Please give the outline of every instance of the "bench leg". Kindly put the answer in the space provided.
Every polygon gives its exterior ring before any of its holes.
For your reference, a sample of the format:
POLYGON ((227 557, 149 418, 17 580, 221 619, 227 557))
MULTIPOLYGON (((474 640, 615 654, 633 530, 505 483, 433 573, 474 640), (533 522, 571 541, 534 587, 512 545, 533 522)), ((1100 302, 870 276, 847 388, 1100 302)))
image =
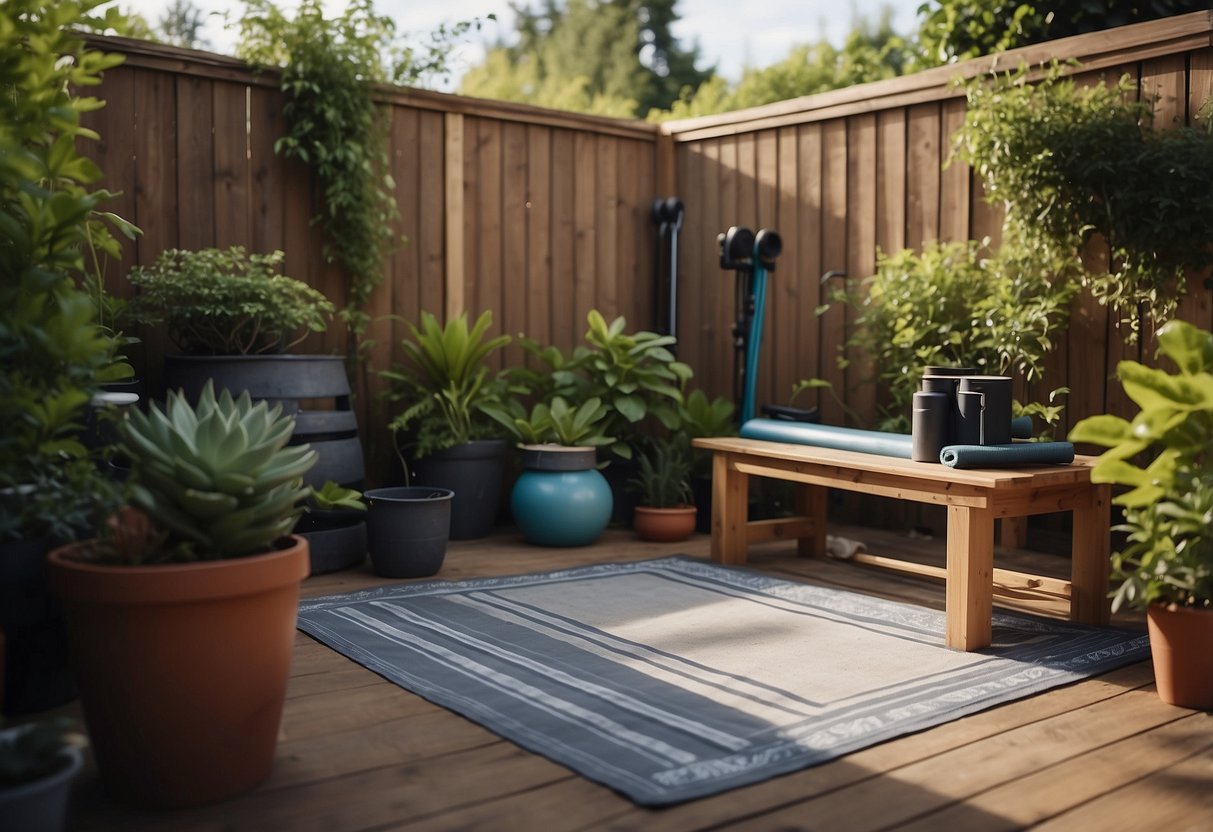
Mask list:
POLYGON ((1106 625, 1110 619, 1110 601, 1108 597, 1110 570, 1110 485, 1092 486, 1089 505, 1073 510, 1072 563, 1071 568, 1071 620, 1089 624, 1106 625))
POLYGON ((712 562, 726 564, 745 564, 747 557, 748 486, 748 475, 736 470, 728 453, 715 452, 713 456, 713 485, 712 500, 713 506, 711 552, 712 562))
POLYGON ((955 649, 969 651, 989 646, 991 641, 993 583, 993 549, 994 519, 991 510, 949 505, 947 529, 946 576, 946 646, 955 649))
POLYGON ((822 486, 800 484, 796 492, 796 515, 811 519, 812 527, 809 535, 798 538, 797 555, 801 557, 824 556, 826 552, 827 506, 827 489, 822 486))

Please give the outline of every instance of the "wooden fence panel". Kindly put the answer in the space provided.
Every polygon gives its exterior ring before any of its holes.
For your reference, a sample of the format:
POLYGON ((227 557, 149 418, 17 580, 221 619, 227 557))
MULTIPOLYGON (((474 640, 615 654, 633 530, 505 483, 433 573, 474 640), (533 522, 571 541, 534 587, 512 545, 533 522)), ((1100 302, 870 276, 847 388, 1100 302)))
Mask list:
MULTIPOLYGON (((941 169, 965 109, 953 76, 973 77, 993 66, 993 58, 978 61, 737 113, 661 125, 598 118, 414 90, 382 89, 391 129, 390 165, 401 215, 396 228, 408 241, 390 255, 368 312, 414 320, 423 308, 442 315, 493 309, 497 332, 524 332, 568 350, 582 341, 588 310, 627 315, 631 329, 653 327, 656 231, 648 212, 652 198, 677 194, 688 208, 680 242, 679 354, 696 368, 696 385, 713 395, 734 395, 734 276, 719 269, 716 235, 734 224, 778 229, 786 245, 771 281, 759 398, 781 402, 798 378, 824 377, 854 406, 874 410, 872 394, 854 387, 862 368, 840 371, 835 359, 849 332, 850 317, 837 306, 819 318, 814 312, 828 292, 819 279, 831 269, 861 280, 874 269, 876 248, 890 252, 936 239, 999 238, 1000 209, 983 202, 980 184, 962 164, 941 169)), ((127 65, 108 71, 99 92, 109 105, 85 119, 103 138, 81 146, 105 171, 103 186, 122 193, 105 207, 142 225, 145 232, 106 272, 106 285, 119 297, 131 293, 124 274, 136 263, 149 263, 167 246, 248 245, 253 251, 285 250, 287 271, 344 304, 346 280, 323 256, 323 232, 311 222, 321 202, 306 167, 272 153, 283 126, 282 99, 271 72, 256 75, 234 59, 93 37, 95 47, 127 53, 127 65)), ((1037 61, 1059 52, 1083 61, 1082 82, 1093 83, 1127 70, 1141 80, 1143 95, 1158 95, 1159 128, 1188 123, 1213 92, 1213 14, 1198 13, 1020 50, 999 59, 1037 61)), ((1150 346, 1128 345, 1103 306, 1083 294, 1075 303, 1069 330, 1061 336, 1040 392, 1062 385, 1071 387, 1066 426, 1093 412, 1125 412, 1130 405, 1109 378, 1121 358, 1150 357, 1150 346)), ((358 381, 360 419, 376 456, 383 456, 382 413, 374 408, 375 372, 390 363, 403 325, 377 319, 367 372, 358 381)), ((1179 316, 1205 327, 1213 326, 1213 303, 1203 275, 1193 275, 1179 316)), ((131 356, 153 382, 167 342, 163 333, 136 332, 146 340, 131 356)), ((345 352, 349 335, 336 323, 326 335, 309 338, 308 349, 345 352)), ((813 394, 798 403, 820 402, 826 422, 843 423, 843 413, 830 396, 813 394)), ((1107 246, 1095 241, 1084 254, 1093 264, 1107 258, 1107 246)))

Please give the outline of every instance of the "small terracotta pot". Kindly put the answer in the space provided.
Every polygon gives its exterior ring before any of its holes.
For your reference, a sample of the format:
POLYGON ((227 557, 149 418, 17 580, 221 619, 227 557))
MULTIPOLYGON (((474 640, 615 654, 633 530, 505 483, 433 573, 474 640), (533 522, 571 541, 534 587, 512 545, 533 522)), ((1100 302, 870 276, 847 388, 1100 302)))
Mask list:
POLYGON ((690 536, 695 530, 697 509, 693 506, 682 506, 670 508, 654 508, 643 506, 637 506, 633 518, 633 528, 641 539, 654 542, 675 542, 683 540, 690 536))
POLYGON ((186 564, 142 566, 97 565, 73 559, 74 553, 87 543, 60 548, 49 555, 49 585, 64 599, 86 722, 100 773, 107 786, 119 797, 146 806, 179 807, 220 800, 254 786, 270 775, 293 648, 300 583, 310 572, 307 541, 291 535, 289 546, 263 555, 186 564))
POLYGON ((1160 699, 1169 704, 1201 710, 1213 710, 1213 611, 1154 604, 1147 609, 1147 620, 1157 689, 1160 699))

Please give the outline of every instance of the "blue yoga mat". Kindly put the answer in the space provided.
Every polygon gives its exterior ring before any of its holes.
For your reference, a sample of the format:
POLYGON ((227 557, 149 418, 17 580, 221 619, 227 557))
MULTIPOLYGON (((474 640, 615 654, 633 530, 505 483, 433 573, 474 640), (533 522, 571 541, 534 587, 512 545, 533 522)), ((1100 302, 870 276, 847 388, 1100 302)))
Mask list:
POLYGON ((760 418, 753 418, 744 423, 740 430, 740 436, 746 438, 806 445, 907 459, 911 459, 911 437, 906 435, 817 424, 760 418))
POLYGON ((1073 462, 1075 454, 1073 443, 1065 442, 1041 442, 986 446, 976 445, 951 445, 943 448, 940 455, 940 463, 955 468, 990 468, 1048 464, 1067 464, 1073 462))

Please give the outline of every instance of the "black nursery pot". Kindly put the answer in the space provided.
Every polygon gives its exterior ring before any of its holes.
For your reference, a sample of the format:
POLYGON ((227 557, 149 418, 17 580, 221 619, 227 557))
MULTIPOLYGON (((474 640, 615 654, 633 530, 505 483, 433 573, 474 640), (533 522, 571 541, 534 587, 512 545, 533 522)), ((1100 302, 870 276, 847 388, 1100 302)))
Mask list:
POLYGON ((507 444, 504 440, 476 440, 440 451, 410 463, 411 486, 429 486, 454 491, 454 497, 451 505, 450 540, 466 540, 483 538, 491 532, 499 512, 507 444))
POLYGON ((452 490, 430 487, 389 487, 365 491, 363 497, 368 506, 368 550, 374 572, 380 576, 394 578, 413 578, 433 576, 440 570, 444 559, 450 530, 451 505, 453 494, 452 490))

